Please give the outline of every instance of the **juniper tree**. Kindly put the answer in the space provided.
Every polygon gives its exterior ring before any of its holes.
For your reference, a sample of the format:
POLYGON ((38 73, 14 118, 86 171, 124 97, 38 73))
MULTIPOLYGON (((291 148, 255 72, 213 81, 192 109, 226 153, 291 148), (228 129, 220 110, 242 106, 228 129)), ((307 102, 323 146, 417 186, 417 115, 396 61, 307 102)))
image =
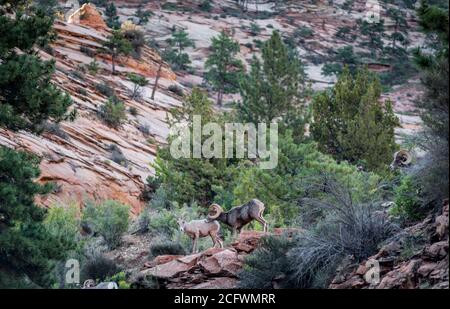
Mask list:
POLYGON ((223 30, 220 35, 212 38, 211 52, 205 64, 205 69, 209 70, 205 75, 205 79, 212 87, 214 91, 217 91, 217 104, 222 106, 223 94, 226 93, 232 93, 237 92, 239 85, 239 78, 243 71, 243 63, 238 59, 236 59, 236 54, 240 51, 239 43, 230 38, 223 30))
POLYGON ((318 143, 321 151, 331 154, 339 161, 346 160, 351 163, 361 165, 369 170, 382 171, 387 167, 397 147, 394 136, 394 128, 399 125, 398 119, 394 114, 392 104, 389 100, 380 103, 381 86, 377 77, 366 68, 358 70, 354 78, 349 69, 345 68, 334 87, 329 91, 321 92, 314 98, 312 108, 314 121, 311 125, 311 132, 313 137, 318 143))
POLYGON ((275 31, 269 40, 265 42, 262 48, 262 61, 254 57, 251 64, 251 68, 249 73, 242 77, 240 84, 240 92, 242 99, 237 106, 239 116, 242 121, 255 123, 264 122, 269 123, 276 119, 279 123, 281 129, 286 128, 290 128, 294 130, 294 135, 298 138, 302 138, 304 127, 306 114, 304 108, 304 99, 307 89, 305 85, 305 75, 302 64, 294 52, 293 54, 283 42, 279 33, 275 31))

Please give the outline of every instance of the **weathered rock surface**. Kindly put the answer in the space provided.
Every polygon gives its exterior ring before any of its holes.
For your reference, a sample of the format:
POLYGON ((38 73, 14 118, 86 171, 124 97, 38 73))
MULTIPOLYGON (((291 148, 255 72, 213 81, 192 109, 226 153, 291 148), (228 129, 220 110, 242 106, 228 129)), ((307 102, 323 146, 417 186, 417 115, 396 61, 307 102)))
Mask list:
POLYGON ((81 205, 87 200, 101 201, 108 199, 114 199, 130 205, 133 213, 138 214, 144 203, 140 197, 147 177, 153 174, 152 163, 156 155, 157 144, 164 143, 168 133, 166 119, 167 109, 181 105, 180 99, 166 89, 175 82, 176 77, 167 64, 163 64, 161 77, 154 101, 150 99, 153 83, 162 58, 157 53, 148 47, 143 47, 140 59, 125 57, 118 58, 117 75, 111 75, 110 57, 99 51, 110 30, 101 25, 99 13, 91 5, 85 5, 79 10, 88 16, 80 19, 79 23, 75 20, 70 23, 57 20, 54 26, 58 38, 47 52, 41 51, 42 59, 55 59, 57 70, 54 77, 54 83, 70 94, 73 100, 73 107, 79 112, 75 122, 63 121, 55 132, 44 132, 41 137, 24 132, 15 133, 0 129, 0 145, 32 152, 42 158, 40 167, 42 172, 38 182, 56 182, 58 189, 55 193, 40 199, 41 204, 48 206, 58 203, 64 204, 75 203, 81 205), (99 90, 102 85, 108 85, 124 103, 127 109, 136 109, 137 114, 133 115, 127 112, 127 121, 118 129, 108 128, 100 118, 98 112, 100 108, 108 99, 108 95, 99 90), (133 86, 127 79, 126 74, 132 72, 142 74, 150 81, 149 86, 143 87, 142 98, 131 101, 129 94, 133 86), (127 164, 119 164, 113 161, 110 145, 116 145, 126 159, 127 164), (90 73, 85 67, 95 59, 98 61, 99 69, 96 74, 90 73))
POLYGON ((257 248, 259 241, 266 233, 251 231, 243 231, 235 241, 227 248, 211 248, 199 253, 185 256, 174 256, 166 255, 157 257, 151 261, 144 264, 144 269, 138 274, 137 278, 148 277, 156 278, 162 287, 171 288, 186 288, 199 289, 212 288, 216 289, 221 288, 225 289, 230 288, 235 288, 237 285, 237 276, 242 267, 245 255, 250 253, 257 248))
POLYGON ((449 249, 448 228, 448 213, 449 205, 447 199, 444 204, 442 213, 434 219, 430 216, 422 222, 407 229, 392 241, 381 248, 379 252, 359 265, 352 264, 350 258, 343 262, 330 287, 334 289, 368 288, 373 289, 388 289, 449 288, 449 266, 448 253, 449 249), (380 266, 379 281, 375 276, 371 276, 373 261, 380 266))

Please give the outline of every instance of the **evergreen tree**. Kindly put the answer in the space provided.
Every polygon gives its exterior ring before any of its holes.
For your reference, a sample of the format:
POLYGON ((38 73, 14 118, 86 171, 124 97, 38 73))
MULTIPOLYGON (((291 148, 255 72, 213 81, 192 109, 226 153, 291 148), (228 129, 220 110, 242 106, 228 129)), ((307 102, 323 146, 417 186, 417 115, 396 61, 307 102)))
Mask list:
POLYGON ((184 52, 186 48, 191 47, 195 47, 194 40, 190 39, 188 33, 182 29, 180 30, 175 30, 172 34, 171 38, 167 39, 167 44, 168 42, 170 48, 166 58, 169 63, 171 63, 175 70, 186 70, 191 62, 188 54, 184 52))
POLYGON ((394 53, 398 53, 402 54, 406 53, 404 47, 408 45, 409 43, 407 36, 407 32, 408 26, 406 19, 406 13, 396 8, 389 8, 387 11, 387 15, 393 20, 394 24, 394 29, 390 37, 391 42, 392 42, 390 47, 394 53), (398 46, 397 43, 400 43, 401 46, 398 46))
POLYGON ((107 41, 103 42, 103 47, 105 52, 111 55, 112 65, 112 74, 115 74, 115 66, 116 58, 121 55, 129 55, 132 50, 132 46, 130 42, 125 37, 122 31, 118 30, 114 30, 112 35, 107 37, 107 41))
MULTIPOLYGON (((229 186, 231 185, 235 169, 233 166, 234 162, 230 159, 210 158, 182 158, 174 159, 172 156, 168 147, 163 147, 158 150, 158 156, 154 165, 156 173, 156 179, 150 179, 150 183, 158 183, 163 190, 168 194, 168 200, 177 202, 181 204, 186 203, 188 204, 194 201, 203 206, 207 207, 213 202, 218 190, 223 189, 230 191, 229 186)), ((221 125, 223 131, 225 120, 213 112, 213 102, 209 100, 207 94, 195 87, 190 96, 187 97, 182 108, 172 111, 173 118, 170 122, 171 125, 185 123, 191 132, 192 139, 193 119, 193 115, 200 115, 203 123, 213 122, 221 125)), ((172 135, 169 139, 169 146, 173 139, 172 135)))
MULTIPOLYGON (((4 2, 0 2, 0 126, 15 130, 25 129, 34 131, 46 118, 51 118, 56 121, 62 120, 71 101, 70 97, 61 91, 50 82, 55 69, 54 61, 42 61, 34 49, 37 45, 44 46, 53 38, 51 31, 53 19, 40 10, 35 13, 28 13, 25 17, 26 1, 19 1, 16 5, 4 6, 4 2)), ((27 9, 32 12, 32 7, 27 9)))
MULTIPOLYGON (((70 97, 58 90, 50 81, 54 70, 54 62, 41 61, 34 47, 48 43, 51 39, 52 17, 40 10, 36 12, 27 1, 0 1, 0 126, 15 130, 22 129, 35 132, 39 124, 48 119, 59 120, 65 117, 66 111, 71 102, 70 97)), ((50 186, 43 186, 33 181, 39 176, 39 161, 36 157, 0 146, 0 287, 20 286, 18 282, 30 281, 41 286, 48 286, 52 283, 49 277, 53 261, 64 258, 65 251, 61 243, 48 232, 42 223, 46 211, 34 204, 35 195, 50 192, 50 186)))
POLYGON ((113 2, 112 2, 106 6, 105 11, 106 19, 106 23, 108 26, 109 27, 116 30, 120 28, 120 24, 119 17, 117 14, 117 9, 113 2))
POLYGON ((423 0, 418 11, 419 21, 423 29, 430 37, 430 44, 426 53, 422 54, 419 49, 416 53, 416 60, 422 70, 422 83, 425 90, 423 96, 418 102, 418 106, 422 112, 421 117, 424 123, 424 130, 420 137, 419 144, 426 152, 425 158, 419 162, 417 170, 413 175, 414 185, 418 185, 422 190, 425 205, 442 205, 442 199, 449 197, 449 70, 448 53, 449 35, 449 25, 448 4, 445 6, 429 5, 423 0))
POLYGON ((153 14, 151 11, 147 10, 143 10, 142 5, 140 5, 136 11, 135 13, 135 17, 138 18, 138 25, 144 25, 148 23, 149 19, 153 14))
POLYGON ((134 85, 131 97, 131 99, 135 99, 139 97, 141 94, 142 87, 146 87, 144 86, 148 85, 148 80, 143 76, 138 74, 132 73, 131 73, 127 75, 129 79, 133 84, 134 85))
POLYGON ((236 54, 240 51, 239 43, 233 40, 223 31, 219 36, 212 38, 211 54, 209 56, 205 64, 205 67, 208 71, 205 76, 205 80, 209 83, 218 94, 217 101, 217 105, 222 105, 223 95, 225 93, 233 93, 238 90, 239 78, 243 71, 243 63, 238 59, 236 59, 236 54))
POLYGON ((370 170, 383 171, 388 165, 397 147, 394 136, 394 128, 400 124, 393 111, 391 102, 387 101, 383 103, 380 102, 381 86, 375 75, 369 72, 367 68, 358 70, 354 78, 347 67, 331 91, 325 91, 317 95, 313 101, 313 117, 314 121, 311 126, 311 131, 314 138, 318 143, 321 151, 331 154, 338 160, 346 160, 352 163, 361 165, 370 170))
POLYGON ((355 73, 358 66, 360 64, 358 59, 354 53, 353 46, 346 46, 338 49, 335 55, 333 55, 331 63, 325 64, 322 69, 322 74, 326 76, 335 75, 340 75, 345 67, 348 67, 351 72, 355 73))
POLYGON ((305 80, 305 74, 301 63, 294 53, 292 53, 282 41, 280 34, 275 31, 272 36, 262 47, 262 62, 255 57, 252 62, 250 72, 241 79, 240 86, 240 92, 242 100, 237 106, 239 115, 242 121, 256 123, 263 122, 270 123, 275 119, 279 119, 280 129, 287 128, 293 129, 295 137, 300 139, 303 135, 305 120, 304 102, 303 100, 306 93, 305 80))
POLYGON ((362 45, 370 48, 372 53, 376 56, 376 51, 382 51, 384 47, 383 38, 385 30, 384 25, 384 20, 380 20, 379 22, 371 22, 361 19, 357 21, 359 28, 361 34, 367 38, 367 40, 362 42, 362 45))

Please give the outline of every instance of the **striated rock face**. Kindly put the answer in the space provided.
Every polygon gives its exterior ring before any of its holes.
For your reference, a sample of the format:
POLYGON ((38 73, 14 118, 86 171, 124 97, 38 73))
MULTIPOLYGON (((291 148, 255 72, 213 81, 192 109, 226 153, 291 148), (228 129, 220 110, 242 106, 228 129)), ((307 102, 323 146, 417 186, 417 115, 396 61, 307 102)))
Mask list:
POLYGON ((448 230, 448 214, 449 208, 448 199, 444 203, 442 214, 434 219, 430 216, 422 222, 405 230, 399 237, 382 247, 378 253, 359 265, 352 264, 351 259, 347 259, 341 266, 330 287, 334 289, 369 288, 374 289, 406 289, 429 288, 449 288, 449 266, 448 253, 449 249, 448 230), (377 262, 380 267, 380 280, 373 280, 374 276, 371 276, 373 261, 377 262))
MULTIPOLYGON (((64 121, 58 127, 45 131, 40 137, 24 132, 15 133, 0 129, 0 145, 31 152, 41 157, 41 176, 37 181, 42 183, 53 182, 57 183, 57 190, 52 194, 41 198, 38 202, 48 207, 56 203, 66 204, 75 203, 82 206, 86 200, 100 201, 108 199, 115 199, 131 206, 133 213, 137 214, 144 205, 140 197, 146 178, 154 173, 151 164, 155 158, 157 145, 165 142, 168 132, 166 117, 168 109, 181 105, 181 100, 166 89, 175 82, 176 77, 167 64, 163 64, 161 77, 154 101, 150 99, 156 73, 162 60, 156 52, 145 46, 139 60, 123 57, 118 61, 117 68, 118 75, 111 75, 110 57, 98 51, 108 34, 108 30, 103 30, 100 22, 80 24, 56 21, 54 27, 58 35, 58 39, 47 52, 40 52, 43 59, 56 61, 57 70, 54 76, 54 83, 72 96, 73 108, 77 108, 78 116, 74 122, 64 121), (109 94, 104 91, 105 86, 124 102, 127 110, 127 120, 117 130, 106 126, 99 115, 100 108, 107 101, 109 94), (145 76, 150 84, 143 88, 142 99, 130 100, 130 92, 133 86, 126 76, 131 71, 145 76), (119 149, 127 163, 115 160, 111 145, 119 149), (96 74, 88 72, 87 66, 96 58, 99 68, 96 74), (135 109, 138 113, 128 113, 129 108, 135 109), (99 26, 100 32, 90 26, 99 26)), ((87 12, 88 16, 98 16, 88 4, 79 10, 87 12)), ((85 20, 96 21, 90 18, 85 20)))
POLYGON ((169 255, 159 256, 150 262, 144 264, 145 269, 140 272, 137 278, 141 278, 150 276, 156 278, 162 287, 169 288, 211 289, 228 288, 236 288, 238 281, 238 274, 242 267, 245 255, 250 253, 257 248, 259 241, 266 233, 251 231, 243 231, 235 241, 227 248, 211 248, 202 252, 185 256, 173 256, 169 255))

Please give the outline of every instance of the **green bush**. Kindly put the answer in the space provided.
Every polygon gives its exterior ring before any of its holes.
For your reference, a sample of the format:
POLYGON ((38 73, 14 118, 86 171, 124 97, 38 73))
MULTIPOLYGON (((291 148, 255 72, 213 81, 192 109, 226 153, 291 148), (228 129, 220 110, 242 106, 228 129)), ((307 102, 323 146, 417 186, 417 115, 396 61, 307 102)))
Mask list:
POLYGON ((406 221, 417 220, 424 218, 424 213, 421 212, 421 201, 420 197, 421 193, 420 187, 414 183, 413 178, 409 176, 403 177, 399 186, 395 190, 395 205, 390 210, 390 214, 397 217, 398 216, 406 221))
POLYGON ((85 209, 83 213, 82 220, 86 223, 91 226, 94 231, 101 235, 110 249, 113 249, 120 245, 122 234, 128 229, 129 221, 129 206, 120 203, 120 202, 110 200, 98 205, 89 204, 85 209))
POLYGON ((239 274, 239 288, 260 289, 269 289, 274 288, 273 283, 279 279, 281 280, 281 287, 289 287, 289 283, 284 279, 288 276, 290 263, 287 254, 288 250, 293 247, 293 242, 283 237, 273 236, 261 238, 261 246, 245 259, 245 265, 243 269, 239 274))
POLYGON ((186 253, 185 249, 179 244, 179 243, 168 240, 164 240, 166 241, 160 241, 150 245, 150 256, 152 257, 156 257, 162 255, 185 255, 186 253))
POLYGON ((116 263, 110 259, 102 255, 97 255, 92 257, 88 258, 82 266, 81 273, 81 277, 84 281, 90 279, 97 281, 103 281, 112 276, 120 272, 120 270, 116 263))
POLYGON ((114 90, 109 84, 105 82, 106 83, 99 83, 95 84, 95 89, 105 96, 107 97, 111 97, 114 96, 114 90))
POLYGON ((109 98, 107 102, 102 106, 101 105, 100 115, 107 125, 117 129, 127 118, 125 110, 125 106, 121 100, 114 96, 109 98))
POLYGON ((131 284, 127 282, 127 278, 125 272, 122 271, 118 273, 106 279, 108 280, 105 281, 109 281, 116 282, 118 285, 119 289, 130 289, 131 285, 131 284))
POLYGON ((55 205, 50 208, 48 212, 44 221, 44 225, 49 233, 62 244, 66 251, 68 251, 81 248, 80 240, 79 227, 79 220, 77 216, 78 209, 76 205, 72 204, 65 207, 59 205, 55 205))

